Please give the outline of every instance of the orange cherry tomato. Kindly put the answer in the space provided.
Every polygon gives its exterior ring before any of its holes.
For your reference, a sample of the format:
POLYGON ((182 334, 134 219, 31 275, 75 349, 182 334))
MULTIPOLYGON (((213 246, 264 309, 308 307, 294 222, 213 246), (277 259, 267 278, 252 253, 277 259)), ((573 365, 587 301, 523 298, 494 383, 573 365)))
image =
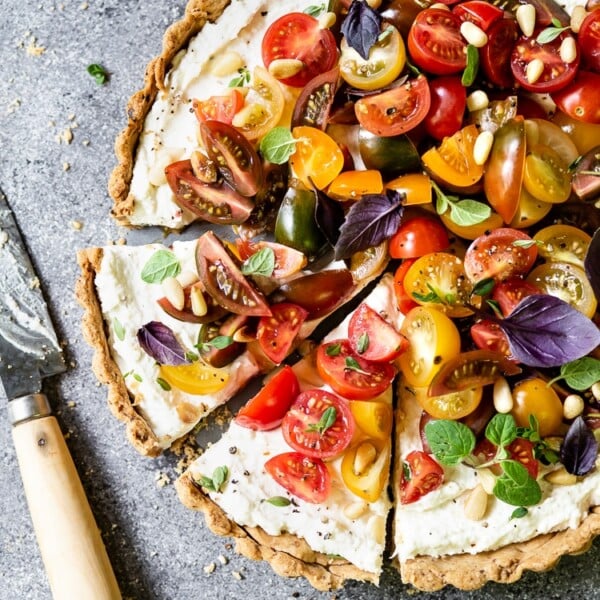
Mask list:
POLYGON ((330 184, 327 190, 328 196, 338 200, 357 200, 365 194, 380 194, 383 190, 383 181, 380 171, 376 170, 351 170, 340 173, 330 184))
POLYGON ((427 204, 431 204, 432 200, 432 191, 431 180, 427 175, 420 173, 410 173, 396 178, 386 184, 386 189, 393 189, 405 195, 404 205, 427 204))

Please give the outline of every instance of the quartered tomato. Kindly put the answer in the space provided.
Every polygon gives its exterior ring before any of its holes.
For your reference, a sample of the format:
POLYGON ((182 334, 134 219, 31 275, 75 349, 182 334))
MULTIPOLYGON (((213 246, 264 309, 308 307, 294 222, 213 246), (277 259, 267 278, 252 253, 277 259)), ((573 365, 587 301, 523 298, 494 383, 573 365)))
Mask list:
POLYGON ((280 485, 293 495, 307 502, 316 504, 324 502, 327 498, 331 489, 331 477, 326 465, 321 459, 309 457, 299 452, 287 452, 272 457, 265 464, 265 471, 280 485))
POLYGON ((519 277, 511 277, 503 281, 496 283, 492 292, 492 300, 497 302, 503 315, 508 316, 521 301, 528 296, 543 293, 538 287, 519 277))
POLYGON ((206 100, 193 99, 192 104, 196 117, 200 122, 204 122, 208 120, 214 120, 230 124, 238 111, 243 107, 245 99, 243 94, 239 90, 234 88, 227 95, 219 96, 212 96, 206 100))
POLYGON ((320 344, 317 353, 317 369, 322 378, 337 393, 345 398, 353 400, 365 400, 373 398, 384 392, 395 377, 396 371, 390 363, 380 363, 366 360, 354 352, 349 341, 340 339, 320 344))
POLYGON ((357 283, 368 280, 382 273, 388 263, 388 241, 386 240, 376 246, 372 246, 352 254, 349 267, 354 280, 357 283))
POLYGON ((581 52, 583 61, 586 67, 591 70, 600 73, 600 13, 593 9, 585 18, 580 26, 578 34, 578 42, 581 52))
POLYGON ((311 79, 301 92, 296 101, 292 115, 291 122, 292 127, 301 126, 310 126, 325 130, 330 112, 338 86, 339 76, 339 69, 336 65, 334 68, 311 79))
POLYGON ((430 204, 432 200, 432 187, 430 178, 426 175, 422 173, 410 173, 396 178, 386 183, 386 189, 393 189, 404 195, 404 206, 424 204, 430 204))
POLYGON ((270 430, 279 426, 291 405, 300 392, 299 382, 291 367, 286 365, 271 377, 261 390, 243 406, 239 410, 235 418, 236 424, 255 430, 270 430))
POLYGON ((411 130, 423 121, 429 110, 431 102, 431 97, 427 80, 424 76, 420 75, 416 78, 407 81, 401 85, 380 93, 367 96, 356 101, 355 106, 355 113, 360 125, 373 134, 384 137, 395 136, 411 130))
POLYGON ((561 401, 554 389, 543 380, 538 378, 529 378, 515 385, 512 391, 514 405, 511 413, 519 427, 529 427, 530 416, 534 416, 537 420, 539 425, 539 433, 543 437, 559 433, 563 417, 563 410, 561 401))
POLYGON ((574 119, 588 123, 595 124, 600 124, 600 73, 595 73, 591 71, 584 71, 580 69, 573 80, 567 85, 552 94, 552 99, 561 111, 565 113, 574 119))
POLYGON ((511 68, 511 57, 513 46, 519 36, 518 26, 514 18, 503 18, 494 22, 487 31, 488 41, 479 51, 480 63, 483 72, 488 81, 494 85, 504 88, 511 88, 514 84, 514 80, 511 68))
POLYGON ((404 280, 407 272, 415 261, 415 259, 405 259, 397 269, 394 275, 394 291, 398 308, 403 314, 407 314, 410 310, 418 305, 409 293, 404 289, 404 280))
POLYGON ((477 408, 483 396, 483 387, 478 386, 453 392, 447 394, 430 396, 428 392, 428 388, 414 388, 415 398, 426 412, 433 417, 437 419, 448 419, 455 420, 460 419, 474 412, 477 408))
POLYGON ((328 459, 339 455, 346 449, 353 437, 355 426, 354 419, 347 402, 333 394, 320 389, 316 389, 300 392, 282 421, 282 431, 285 441, 295 450, 313 458, 328 459))
POLYGON ((358 52, 347 43, 346 38, 342 39, 340 46, 341 54, 339 64, 341 77, 350 85, 358 89, 373 90, 382 88, 393 82, 400 74, 404 67, 406 57, 404 43, 397 29, 389 23, 385 28, 385 34, 380 36, 370 48, 368 58, 364 59, 358 52))
POLYGON ((474 23, 483 30, 487 32, 492 24, 504 16, 503 10, 488 2, 481 0, 468 0, 459 4, 452 8, 452 12, 458 16, 463 21, 468 21, 474 23))
POLYGON ((281 363, 285 357, 289 354, 300 328, 308 316, 308 312, 300 306, 290 303, 277 303, 270 306, 272 315, 261 317, 258 323, 256 337, 265 355, 276 364, 281 363))
POLYGON ((402 471, 400 485, 400 500, 401 504, 407 504, 412 503, 429 493, 440 487, 443 482, 444 476, 443 468, 429 455, 422 451, 413 451, 405 457, 402 466, 402 471))
POLYGON ((175 366, 171 365, 161 365, 159 369, 160 376, 171 386, 184 392, 194 395, 198 395, 213 394, 223 389, 229 380, 229 371, 212 367, 199 360, 188 364, 179 365, 175 366))
POLYGON ((461 21, 458 16, 446 10, 427 8, 417 14, 408 35, 408 48, 411 59, 419 67, 429 73, 443 75, 457 73, 463 70, 466 65, 466 42, 460 32, 461 21))
POLYGON ((444 251, 449 247, 450 243, 445 227, 433 216, 417 216, 411 218, 403 219, 396 233, 390 239, 389 251, 391 258, 417 258, 429 253, 444 251))
POLYGON ((271 316, 271 311, 263 294, 256 289, 252 285, 244 276, 221 242, 214 233, 209 231, 203 234, 198 240, 196 248, 196 264, 200 278, 205 289, 217 302, 232 313, 253 316, 271 316))
POLYGON ((568 64, 561 59, 560 48, 564 39, 571 37, 569 33, 563 32, 554 40, 543 43, 539 43, 536 39, 536 33, 531 37, 521 36, 513 47, 511 58, 511 67, 513 75, 517 83, 526 90, 538 93, 549 93, 557 91, 563 88, 573 80, 577 72, 580 59, 579 49, 575 59, 568 64), (544 68, 538 79, 532 82, 527 78, 527 66, 535 59, 542 61, 544 68))
POLYGON ((403 374, 408 384, 417 387, 427 387, 444 360, 459 354, 461 345, 459 332, 453 321, 447 316, 438 310, 428 307, 416 307, 408 312, 402 324, 401 332, 409 340, 409 349, 397 358, 403 374))
POLYGON ((275 264, 274 271, 268 276, 278 280, 285 279, 299 272, 305 266, 307 261, 306 257, 303 253, 283 244, 261 240, 254 242, 250 240, 237 238, 236 245, 241 261, 245 261, 253 255, 267 248, 273 252, 275 264))
POLYGON ((569 171, 569 166, 553 148, 542 144, 528 146, 523 175, 523 184, 526 190, 536 199, 554 204, 564 202, 568 199, 571 193, 571 175, 569 171))
POLYGON ((471 325, 470 332, 472 340, 476 347, 482 350, 487 350, 499 353, 505 356, 510 356, 511 352, 506 335, 499 325, 495 322, 487 319, 483 319, 471 325))
POLYGON ((364 359, 379 362, 389 362, 393 360, 406 350, 408 343, 406 339, 376 311, 364 302, 353 312, 348 325, 348 337, 353 350, 364 359))
POLYGON ((391 440, 384 441, 366 439, 355 444, 345 452, 341 466, 341 473, 343 481, 351 492, 369 502, 375 502, 380 498, 388 478, 389 468, 391 460, 391 440))
POLYGON ((583 267, 586 254, 591 241, 591 236, 579 228, 568 225, 552 225, 539 230, 533 237, 538 243, 538 252, 541 257, 548 261, 554 261, 571 263, 583 267))
POLYGON ((282 83, 295 87, 303 87, 314 77, 333 68, 337 60, 337 45, 333 34, 327 29, 322 29, 317 19, 305 13, 295 12, 282 16, 269 26, 263 38, 262 45, 262 56, 264 64, 268 68, 274 60, 285 59, 295 59, 303 62, 300 71, 295 75, 281 79, 282 83))
POLYGON ((440 141, 445 137, 450 136, 457 132, 461 127, 466 106, 466 89, 462 84, 459 76, 445 76, 430 79, 429 86, 431 97, 431 103, 430 108, 424 120, 425 129, 429 135, 440 141))
POLYGON ((473 241, 467 250, 465 257, 465 271, 469 279, 474 282, 493 277, 496 281, 501 281, 513 276, 518 276, 527 274, 533 265, 537 256, 537 248, 529 236, 522 231, 510 228, 502 228, 487 233, 473 241))

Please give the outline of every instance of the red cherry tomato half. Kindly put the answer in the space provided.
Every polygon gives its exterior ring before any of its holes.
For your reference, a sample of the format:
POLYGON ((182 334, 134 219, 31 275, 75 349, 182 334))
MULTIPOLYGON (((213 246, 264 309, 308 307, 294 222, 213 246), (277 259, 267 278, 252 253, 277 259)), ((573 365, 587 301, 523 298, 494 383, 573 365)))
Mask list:
POLYGON ((453 7, 452 12, 458 16, 463 21, 469 21, 474 23, 484 31, 488 31, 491 25, 499 19, 503 17, 504 11, 491 3, 481 0, 468 0, 453 7))
POLYGON ((326 391, 319 389, 314 389, 300 393, 285 416, 282 423, 282 431, 285 441, 295 450, 313 458, 329 459, 339 455, 346 449, 352 439, 355 428, 354 418, 346 401, 326 391))
POLYGON ((430 456, 424 452, 420 451, 413 451, 405 457, 403 465, 400 487, 400 500, 402 504, 407 504, 412 503, 441 486, 444 476, 443 468, 430 456))
POLYGON ((503 315, 508 316, 520 302, 524 298, 528 296, 543 293, 538 287, 533 284, 526 281, 519 277, 512 277, 496 284, 492 292, 492 300, 498 302, 503 315))
POLYGON ((390 239, 389 250, 390 255, 394 258, 417 258, 429 253, 443 251, 447 249, 450 245, 446 228, 437 220, 431 217, 425 216, 417 216, 401 222, 399 229, 390 239))
POLYGON ((596 124, 600 124, 600 74, 589 71, 580 70, 572 82, 557 92, 552 94, 552 98, 562 112, 579 121, 596 124))
MULTIPOLYGON (((506 447, 509 454, 510 459, 519 462, 525 467, 532 478, 536 479, 539 471, 539 463, 534 455, 534 446, 531 441, 521 438, 517 438, 506 447)), ((475 447, 474 454, 479 455, 486 461, 492 460, 496 456, 497 450, 497 446, 484 437, 475 447)))
POLYGON ((279 426, 291 405, 300 392, 298 379, 291 367, 286 365, 278 372, 270 378, 263 388, 240 409, 235 419, 237 424, 255 430, 270 430, 279 426))
POLYGON ((355 400, 364 400, 373 398, 384 392, 392 382, 396 373, 395 367, 388 363, 380 363, 366 360, 354 352, 348 340, 336 340, 319 345, 317 352, 317 370, 325 382, 337 393, 345 398, 355 400))
POLYGON ((303 67, 297 74, 280 80, 284 84, 295 87, 304 87, 313 77, 330 70, 335 66, 337 59, 337 45, 331 30, 321 28, 317 19, 305 13, 294 12, 285 15, 276 20, 267 30, 262 42, 262 56, 263 62, 267 68, 274 60, 283 59, 296 59, 302 61, 303 67))
POLYGON ((348 329, 348 337, 353 350, 364 359, 380 362, 390 362, 405 351, 408 346, 408 340, 401 334, 376 311, 363 302, 354 312, 349 322, 348 329))
POLYGON ((331 489, 331 477, 326 465, 321 459, 309 457, 299 452, 287 452, 272 457, 265 464, 265 469, 275 481, 293 495, 307 502, 316 504, 324 502, 327 498, 331 489))
POLYGON ((405 315, 413 308, 419 305, 407 291, 404 286, 404 281, 406 274, 416 259, 405 259, 397 269, 394 275, 394 290, 398 309, 405 315))
POLYGON ((460 32, 461 19, 451 12, 446 10, 428 8, 418 13, 409 31, 408 38, 408 48, 411 59, 419 67, 430 74, 446 75, 462 71, 466 65, 466 42, 460 32))
POLYGON ((585 67, 600 74, 600 13, 596 10, 592 10, 586 17, 581 24, 578 34, 578 42, 585 67))
POLYGON ((576 74, 580 59, 580 54, 578 49, 576 59, 569 63, 563 61, 560 54, 560 48, 563 40, 571 35, 567 33, 562 33, 554 40, 543 43, 536 42, 536 32, 533 37, 521 36, 514 45, 511 57, 511 67, 513 75, 517 83, 526 90, 538 93, 548 93, 557 91, 564 87, 573 80, 576 74), (530 62, 535 59, 540 59, 545 67, 537 80, 530 82, 527 76, 527 68, 530 62))
POLYGON ((488 350, 499 353, 504 356, 510 356, 511 353, 506 335, 497 323, 486 319, 484 319, 470 326, 470 335, 476 347, 482 350, 488 350))
POLYGON ((193 99, 192 106, 199 122, 204 122, 208 120, 214 120, 226 123, 231 125, 234 115, 243 107, 245 99, 243 94, 237 89, 232 89, 228 95, 220 96, 212 96, 205 100, 193 99))
POLYGON ((411 130, 421 123, 429 111, 431 100, 428 82, 424 76, 420 75, 416 78, 408 81, 401 85, 384 92, 359 99, 355 104, 355 113, 360 125, 373 134, 385 137, 398 135, 411 130))
POLYGON ((256 337, 265 355, 277 365, 289 354, 295 339, 302 325, 308 316, 308 312, 300 306, 290 303, 277 303, 271 305, 271 315, 261 317, 258 324, 256 337))
POLYGON ((474 282, 493 277, 497 281, 501 281, 513 276, 527 274, 532 267, 537 257, 537 248, 534 243, 532 246, 515 244, 514 242, 528 242, 532 239, 522 231, 510 228, 500 228, 485 234, 474 240, 467 250, 464 261, 465 271, 469 279, 474 282))
POLYGON ((431 96, 431 106, 424 120, 424 125, 428 134, 440 141, 445 137, 453 135, 461 128, 466 105, 466 89, 462 84, 459 76, 447 76, 430 79, 429 84, 431 96))
POLYGON ((502 18, 492 24, 487 33, 488 37, 488 43, 480 49, 480 64, 485 77, 494 85, 504 88, 511 88, 514 84, 514 80, 511 68, 511 59, 512 49, 519 36, 518 26, 514 18, 502 18))

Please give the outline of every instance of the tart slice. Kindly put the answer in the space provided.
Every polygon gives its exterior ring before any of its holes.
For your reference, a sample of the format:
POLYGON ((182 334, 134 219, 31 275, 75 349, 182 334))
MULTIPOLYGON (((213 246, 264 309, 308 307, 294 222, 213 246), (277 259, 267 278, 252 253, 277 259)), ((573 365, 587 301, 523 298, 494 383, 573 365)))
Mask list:
POLYGON ((391 506, 387 490, 392 442, 392 381, 396 371, 389 361, 404 349, 404 339, 395 331, 401 316, 395 306, 392 276, 384 277, 362 304, 311 353, 295 365, 277 373, 248 405, 242 408, 226 433, 197 458, 176 483, 179 495, 185 506, 204 512, 208 525, 216 534, 235 537, 239 552, 252 558, 268 560, 279 575, 305 576, 314 587, 323 590, 339 588, 347 578, 378 582, 386 540, 386 521, 391 506), (391 344, 381 353, 382 345, 374 337, 371 344, 365 341, 374 325, 359 322, 364 311, 375 321, 384 317, 391 344), (330 377, 335 362, 341 360, 346 363, 347 376, 330 377), (281 418, 273 420, 273 403, 283 401, 281 418), (379 362, 364 359, 369 347, 379 357, 379 362), (357 349, 351 333, 360 329, 357 339, 363 338, 357 349), (296 381, 297 389, 290 391, 289 377, 296 381), (372 368, 379 374, 370 378, 367 374, 372 368), (341 396, 340 391, 350 397, 362 399, 350 400, 341 396), (289 392, 287 405, 281 398, 289 392))

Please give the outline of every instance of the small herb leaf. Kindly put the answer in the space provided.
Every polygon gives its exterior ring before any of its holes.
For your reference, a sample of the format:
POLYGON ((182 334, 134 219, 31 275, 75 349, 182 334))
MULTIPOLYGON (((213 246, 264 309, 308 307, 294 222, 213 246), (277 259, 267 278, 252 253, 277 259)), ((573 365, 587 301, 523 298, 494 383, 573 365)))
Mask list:
POLYGON ((159 376, 156 380, 157 384, 164 390, 166 391, 170 391, 172 389, 170 384, 164 379, 160 377, 159 376))
POLYGON ((231 79, 228 85, 228 87, 232 88, 237 87, 243 87, 250 82, 250 72, 247 67, 243 67, 238 70, 238 75, 231 79))
POLYGON ((553 21, 555 27, 548 27, 540 32, 536 38, 536 42, 539 44, 545 44, 551 42, 557 38, 563 32, 569 29, 569 27, 561 27, 560 21, 553 21))
POLYGON ((503 414, 497 413, 489 422, 485 430, 485 437, 496 446, 500 447, 504 447, 510 444, 517 436, 517 427, 513 416, 509 414, 503 414))
POLYGON ((311 5, 304 9, 304 13, 314 17, 317 17, 326 10, 326 6, 325 4, 321 4, 319 5, 311 5))
POLYGON ((245 275, 262 275, 268 277, 272 275, 275 268, 275 254, 272 248, 268 247, 263 247, 257 252, 253 254, 245 260, 241 267, 241 272, 245 275))
POLYGON ((340 355, 341 351, 341 344, 337 343, 338 344, 328 344, 326 347, 325 351, 326 355, 331 357, 338 356, 340 355))
POLYGON ((113 322, 113 326, 114 332, 118 340, 123 341, 125 337, 125 330, 122 324, 117 317, 114 317, 113 322))
POLYGON ((162 323, 155 321, 151 321, 140 328, 137 333, 137 338, 143 350, 157 362, 162 365, 183 365, 189 362, 186 358, 185 353, 171 329, 162 323))
POLYGON ((432 452, 438 461, 445 465, 456 465, 473 451, 476 441, 474 434, 469 427, 457 421, 447 420, 435 420, 427 423, 424 429, 425 435, 432 452))
POLYGON ((274 505, 272 506, 281 507, 285 507, 290 505, 291 504, 291 500, 285 497, 281 496, 274 496, 267 499, 266 500, 267 503, 274 505))
POLYGON ((367 332, 364 332, 359 338, 357 348, 359 354, 363 354, 368 348, 369 346, 369 336, 367 332))
POLYGON ((484 278, 476 283, 473 288, 472 295, 486 296, 491 293, 495 285, 495 278, 484 278))
POLYGON ((307 432, 316 432, 321 436, 335 423, 337 416, 337 411, 334 406, 330 406, 322 413, 320 420, 315 424, 308 425, 307 432))
POLYGON ((297 140, 293 136, 291 132, 288 128, 279 126, 273 129, 266 134, 262 139, 260 143, 260 150, 265 159, 272 163, 280 165, 286 163, 290 157, 295 152, 297 140))
POLYGON ((502 464, 503 473, 497 478, 493 491, 494 495, 502 501, 508 504, 519 507, 531 506, 539 503, 541 499, 542 495, 541 489, 537 481, 530 476, 526 468, 518 462, 513 460, 504 460, 502 464))
POLYGON ((479 67, 479 52, 477 48, 471 44, 467 44, 467 60, 465 68, 462 75, 461 82, 464 87, 469 87, 474 83, 479 67))
POLYGON ((469 199, 465 199, 450 204, 450 217, 453 222, 461 226, 469 226, 481 223, 487 219, 491 214, 491 208, 487 204, 469 199))
POLYGON ((221 491, 223 486, 227 479, 229 472, 227 466, 218 466, 213 472, 212 477, 202 476, 200 477, 199 484, 204 488, 210 491, 219 492, 221 491))
POLYGON ((585 475, 594 468, 596 458, 598 454, 598 443, 592 431, 585 423, 583 418, 580 416, 574 420, 566 434, 560 449, 560 458, 566 470, 570 473, 579 476, 585 475))
POLYGON ((551 381, 554 381, 565 378, 564 379, 568 386, 577 391, 583 391, 589 389, 592 385, 600 380, 600 360, 587 356, 573 361, 562 365, 560 371, 560 376, 551 381))
POLYGON ((380 33, 381 25, 381 16, 365 2, 361 0, 353 0, 347 15, 342 24, 341 31, 350 47, 357 51, 364 60, 368 60, 371 47, 376 43, 380 33))
POLYGON ((151 256, 142 269, 141 277, 144 282, 151 284, 160 283, 169 277, 175 277, 180 273, 181 269, 180 263, 174 253, 168 250, 159 250, 151 256))
POLYGON ((525 517, 528 513, 528 509, 525 507, 521 506, 521 507, 516 508, 511 515, 510 520, 515 519, 517 519, 525 517))
POLYGON ((108 74, 102 66, 98 64, 90 64, 87 68, 87 72, 93 77, 98 85, 103 85, 108 79, 108 74))

